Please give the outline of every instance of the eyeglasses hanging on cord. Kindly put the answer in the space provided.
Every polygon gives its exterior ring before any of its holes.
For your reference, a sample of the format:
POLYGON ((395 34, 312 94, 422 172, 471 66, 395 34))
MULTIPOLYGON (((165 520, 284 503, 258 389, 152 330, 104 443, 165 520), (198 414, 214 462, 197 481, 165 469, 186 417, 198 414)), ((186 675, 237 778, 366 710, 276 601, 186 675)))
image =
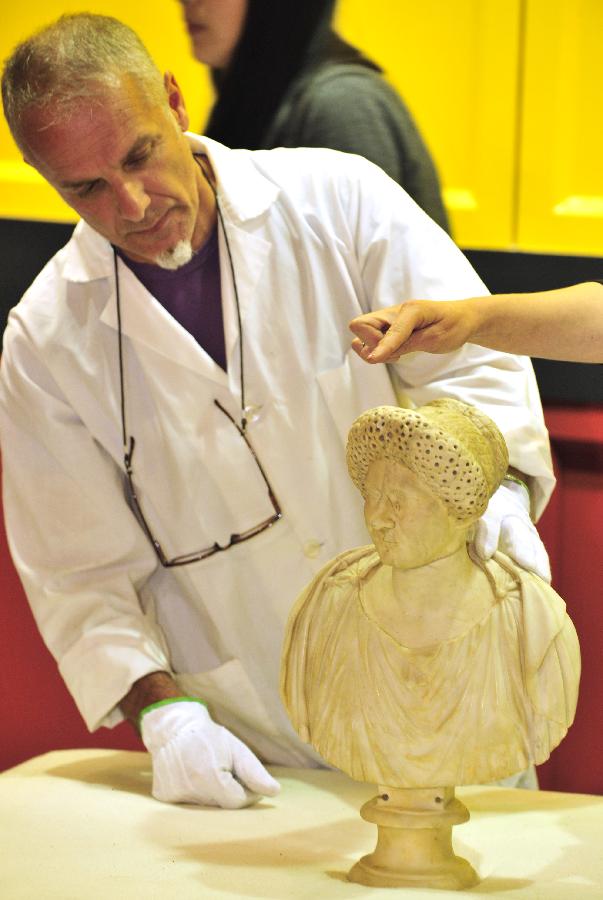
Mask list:
POLYGON ((133 510, 142 528, 153 547, 161 565, 167 568, 194 563, 241 543, 265 531, 282 518, 282 511, 262 465, 246 435, 247 427, 245 396, 243 330, 237 284, 231 250, 217 191, 198 156, 194 156, 215 199, 217 216, 224 238, 232 279, 239 334, 239 356, 241 419, 239 425, 218 400, 214 399, 215 406, 229 419, 247 446, 266 486, 274 513, 252 528, 231 534, 228 543, 221 545, 217 542, 207 548, 171 557, 166 556, 160 543, 155 537, 142 510, 134 482, 132 462, 136 442, 134 436, 128 434, 126 420, 125 380, 124 375, 122 317, 117 252, 114 246, 114 269, 118 334, 118 352, 120 391, 120 405, 125 474, 129 498, 133 510))

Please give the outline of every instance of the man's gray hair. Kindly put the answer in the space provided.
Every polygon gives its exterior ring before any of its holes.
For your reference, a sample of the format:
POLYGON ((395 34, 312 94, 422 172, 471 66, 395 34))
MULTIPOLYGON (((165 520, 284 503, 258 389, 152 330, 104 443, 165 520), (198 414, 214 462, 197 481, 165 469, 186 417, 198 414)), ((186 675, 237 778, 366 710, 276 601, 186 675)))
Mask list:
POLYGON ((14 139, 21 146, 21 123, 25 112, 32 107, 43 108, 51 106, 56 112, 65 111, 76 101, 100 96, 109 88, 116 88, 124 75, 134 77, 149 96, 163 97, 163 76, 139 38, 133 30, 113 17, 84 13, 64 16, 38 31, 17 46, 5 63, 2 78, 2 98, 5 116, 14 139))

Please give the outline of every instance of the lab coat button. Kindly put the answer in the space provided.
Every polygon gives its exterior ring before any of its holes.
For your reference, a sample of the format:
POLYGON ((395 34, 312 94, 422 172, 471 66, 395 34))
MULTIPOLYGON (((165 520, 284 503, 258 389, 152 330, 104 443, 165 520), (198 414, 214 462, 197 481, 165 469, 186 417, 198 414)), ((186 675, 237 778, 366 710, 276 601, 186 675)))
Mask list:
POLYGON ((255 405, 251 404, 246 406, 244 411, 247 422, 251 424, 255 422, 259 417, 262 410, 262 405, 255 405))
POLYGON ((304 555, 308 558, 313 559, 319 556, 322 547, 322 543, 315 539, 312 539, 307 541, 304 545, 304 555))

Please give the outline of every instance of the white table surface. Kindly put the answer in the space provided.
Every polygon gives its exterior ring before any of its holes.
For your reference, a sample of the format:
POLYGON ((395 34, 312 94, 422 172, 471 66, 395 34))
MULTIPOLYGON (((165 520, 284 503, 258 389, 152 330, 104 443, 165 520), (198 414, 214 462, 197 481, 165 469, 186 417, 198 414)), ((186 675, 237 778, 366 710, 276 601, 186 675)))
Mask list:
POLYGON ((0 897, 4 900, 184 900, 235 898, 309 898, 313 900, 404 897, 415 900, 485 895, 513 900, 578 900, 603 898, 603 798, 598 796, 526 791, 493 787, 460 788, 456 793, 472 812, 469 823, 454 827, 455 850, 474 865, 483 881, 469 891, 369 888, 347 882, 345 873, 360 856, 375 849, 376 827, 359 818, 359 806, 377 792, 372 786, 357 784, 341 774, 323 770, 270 769, 283 785, 281 795, 249 809, 231 811, 161 804, 150 797, 150 759, 143 753, 96 750, 53 751, 0 774, 0 897))

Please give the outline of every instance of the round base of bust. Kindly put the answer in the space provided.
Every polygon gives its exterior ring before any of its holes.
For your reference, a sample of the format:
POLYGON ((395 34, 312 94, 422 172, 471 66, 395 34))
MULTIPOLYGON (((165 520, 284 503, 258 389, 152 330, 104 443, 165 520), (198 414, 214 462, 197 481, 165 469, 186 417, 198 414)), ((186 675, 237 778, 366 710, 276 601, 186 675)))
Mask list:
POLYGON ((409 790, 393 790, 383 787, 383 793, 364 804, 360 812, 363 818, 376 824, 378 829, 377 846, 373 852, 359 860, 348 873, 348 880, 368 886, 379 887, 418 887, 448 890, 459 890, 472 887, 478 883, 479 877, 468 861, 455 855, 452 848, 452 826, 467 821, 470 816, 465 806, 455 798, 453 788, 409 790))
POLYGON ((432 866, 425 870, 412 870, 395 871, 391 868, 374 864, 374 853, 361 858, 352 868, 347 875, 349 881, 371 887, 403 887, 426 888, 445 890, 462 890, 475 886, 479 881, 479 877, 469 862, 462 858, 454 856, 441 871, 432 866))

